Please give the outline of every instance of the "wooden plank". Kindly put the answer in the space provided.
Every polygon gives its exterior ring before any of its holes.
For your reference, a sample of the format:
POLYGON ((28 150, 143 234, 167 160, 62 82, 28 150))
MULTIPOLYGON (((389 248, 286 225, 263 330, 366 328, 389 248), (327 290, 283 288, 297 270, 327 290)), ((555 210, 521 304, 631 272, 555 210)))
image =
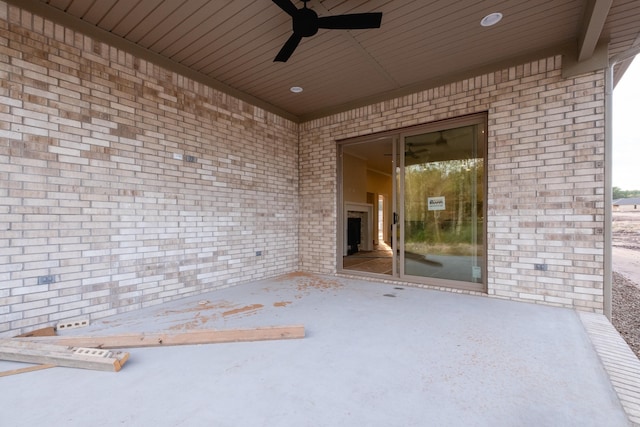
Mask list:
POLYGON ((106 357, 99 357, 80 354, 75 353, 76 348, 63 345, 59 345, 44 343, 38 343, 30 341, 31 339, 44 338, 52 339, 49 337, 34 337, 28 338, 0 339, 0 360, 5 360, 30 363, 47 364, 52 364, 58 366, 88 369, 107 371, 119 371, 127 360, 129 356, 129 353, 117 352, 113 352, 106 357))
POLYGON ((19 335, 16 337, 26 337, 47 336, 56 336, 56 328, 54 327, 46 327, 44 328, 43 328, 31 331, 24 334, 19 335))
POLYGON ((41 343, 54 343, 60 345, 79 347, 87 347, 107 349, 123 348, 167 346, 238 342, 303 338, 305 334, 304 326, 297 325, 295 326, 281 326, 246 329, 214 330, 196 330, 178 333, 125 334, 102 336, 65 336, 20 338, 28 341, 41 343))
POLYGON ((42 364, 40 365, 35 365, 27 367, 10 370, 0 372, 0 377, 2 377, 19 374, 36 371, 51 368, 56 367, 56 365, 50 364, 42 364))

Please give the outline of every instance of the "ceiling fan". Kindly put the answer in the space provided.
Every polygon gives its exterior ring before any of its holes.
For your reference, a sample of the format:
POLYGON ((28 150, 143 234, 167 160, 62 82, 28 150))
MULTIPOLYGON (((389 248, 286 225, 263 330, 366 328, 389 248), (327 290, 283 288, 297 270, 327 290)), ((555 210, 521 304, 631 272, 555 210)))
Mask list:
POLYGON ((317 13, 313 10, 306 7, 309 0, 302 0, 304 4, 303 8, 298 9, 294 5, 291 0, 272 0, 275 4, 292 17, 293 34, 288 39, 275 58, 273 62, 286 62, 294 52, 303 37, 310 37, 316 34, 320 28, 327 29, 360 29, 379 28, 381 24, 382 12, 350 14, 318 17, 317 13))
POLYGON ((405 157, 410 157, 414 159, 420 159, 422 153, 430 153, 430 150, 425 148, 423 149, 414 150, 413 145, 413 144, 408 143, 407 146, 405 153, 405 157))
POLYGON ((447 144, 448 140, 444 136, 443 131, 437 131, 438 135, 436 139, 432 139, 432 135, 436 133, 435 132, 428 134, 417 135, 412 137, 408 137, 407 140, 408 144, 412 144, 417 146, 432 145, 440 145, 447 144))
MULTIPOLYGON (((430 153, 430 150, 426 148, 419 149, 415 149, 416 146, 421 144, 411 143, 407 143, 406 145, 405 154, 404 152, 405 157, 410 157, 417 160, 422 158, 426 156, 421 156, 421 154, 426 153, 427 153, 427 158, 430 153)), ((390 153, 386 153, 383 155, 388 156, 392 156, 392 154, 390 153)))
POLYGON ((439 131, 439 136, 436 140, 435 143, 436 145, 447 144, 448 141, 447 140, 443 135, 443 131, 439 131))

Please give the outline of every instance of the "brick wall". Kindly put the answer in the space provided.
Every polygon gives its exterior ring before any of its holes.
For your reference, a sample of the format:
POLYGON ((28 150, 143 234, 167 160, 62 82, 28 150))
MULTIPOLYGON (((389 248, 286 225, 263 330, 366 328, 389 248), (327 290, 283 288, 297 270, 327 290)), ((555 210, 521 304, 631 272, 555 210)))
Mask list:
POLYGON ((0 2, 0 333, 6 334, 80 317, 100 317, 228 285, 298 270, 298 125, 45 20, 0 2), (54 283, 46 283, 46 276, 52 276, 54 283))
POLYGON ((79 317, 101 317, 224 286, 298 270, 331 274, 336 272, 336 140, 365 135, 486 110, 489 120, 488 175, 488 292, 491 296, 602 311, 604 228, 604 76, 601 72, 566 80, 561 77, 559 56, 548 58, 345 112, 299 125, 6 4, 0 1, 0 333, 6 334, 79 317), (534 264, 548 264, 548 271, 534 270, 534 264))
POLYGON ((561 57, 551 57, 316 120, 302 124, 300 130, 300 199, 301 217, 310 219, 301 224, 300 249, 301 269, 323 273, 335 273, 336 241, 336 140, 365 135, 480 112, 488 112, 488 190, 487 195, 488 293, 497 297, 572 307, 589 311, 603 312, 604 197, 604 73, 594 73, 571 79, 561 78, 561 57), (547 264, 547 271, 535 270, 535 264, 547 264))

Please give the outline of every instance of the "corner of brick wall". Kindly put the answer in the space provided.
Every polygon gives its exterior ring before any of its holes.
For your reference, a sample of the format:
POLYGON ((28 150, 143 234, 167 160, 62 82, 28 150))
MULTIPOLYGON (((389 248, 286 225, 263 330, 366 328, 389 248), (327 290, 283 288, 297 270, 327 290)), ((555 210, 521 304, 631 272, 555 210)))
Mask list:
POLYGON ((298 270, 298 125, 280 117, 27 12, 0 1, 0 231, 0 333, 16 332, 79 317, 100 317, 251 280, 298 270))
POLYGON ((489 133, 487 165, 488 181, 487 195, 488 294, 496 297, 568 307, 601 313, 603 306, 604 246, 604 73, 597 72, 569 79, 561 78, 561 56, 554 56, 304 123, 300 132, 300 198, 301 217, 311 219, 300 231, 301 266, 310 271, 332 274, 336 269, 337 141, 478 112, 487 112, 489 133), (545 264, 546 271, 535 270, 535 264, 545 264))

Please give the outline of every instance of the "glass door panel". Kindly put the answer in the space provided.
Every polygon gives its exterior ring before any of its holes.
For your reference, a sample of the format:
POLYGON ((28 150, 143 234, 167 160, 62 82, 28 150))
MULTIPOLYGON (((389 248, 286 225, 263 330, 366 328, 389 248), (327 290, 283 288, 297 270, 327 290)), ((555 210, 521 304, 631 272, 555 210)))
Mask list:
POLYGON ((401 215, 401 275, 416 278, 430 278, 429 284, 439 280, 460 282, 462 286, 474 289, 483 282, 484 258, 484 224, 485 128, 482 122, 460 127, 404 136, 402 142, 404 151, 400 176, 402 204, 401 215))
POLYGON ((394 254, 392 250, 394 230, 394 207, 395 193, 393 187, 393 171, 397 156, 396 152, 397 138, 385 137, 376 139, 342 145, 340 149, 341 169, 340 167, 342 203, 341 221, 342 225, 341 246, 342 252, 339 258, 343 270, 368 275, 396 275, 397 271, 394 254))

